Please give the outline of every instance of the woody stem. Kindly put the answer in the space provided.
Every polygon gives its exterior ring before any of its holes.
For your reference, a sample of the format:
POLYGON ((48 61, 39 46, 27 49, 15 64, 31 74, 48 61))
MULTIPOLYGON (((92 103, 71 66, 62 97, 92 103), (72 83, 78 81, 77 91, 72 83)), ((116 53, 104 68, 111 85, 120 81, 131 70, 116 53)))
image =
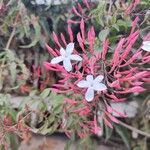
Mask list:
POLYGON ((125 127, 130 130, 135 132, 146 137, 149 137, 150 139, 150 133, 147 133, 136 128, 134 128, 134 127, 127 124, 121 121, 119 121, 119 124, 125 127))

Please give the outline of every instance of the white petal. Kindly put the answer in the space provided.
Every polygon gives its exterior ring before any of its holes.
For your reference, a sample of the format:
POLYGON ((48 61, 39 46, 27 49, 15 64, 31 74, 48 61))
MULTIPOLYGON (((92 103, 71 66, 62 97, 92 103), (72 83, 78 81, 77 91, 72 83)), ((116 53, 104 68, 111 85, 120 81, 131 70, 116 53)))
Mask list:
POLYGON ((71 54, 73 51, 74 47, 74 43, 69 43, 66 48, 66 52, 67 54, 71 54))
POLYGON ((70 55, 70 58, 71 60, 82 61, 82 58, 78 55, 70 55))
POLYGON ((94 96, 94 90, 92 88, 88 88, 85 94, 85 99, 89 102, 91 102, 93 100, 94 96))
POLYGON ((63 56, 65 56, 66 52, 63 47, 62 49, 61 47, 60 52, 60 54, 63 56))
POLYGON ((82 80, 78 82, 77 86, 81 88, 86 88, 90 86, 88 82, 86 80, 82 80))
POLYGON ((149 45, 150 47, 150 41, 145 41, 144 40, 143 45, 149 45))
POLYGON ((87 75, 86 78, 87 81, 92 84, 93 82, 93 75, 87 75))
POLYGON ((52 65, 53 64, 56 64, 64 60, 64 57, 60 56, 58 57, 56 57, 51 60, 52 65))
POLYGON ((95 84, 97 82, 101 82, 103 80, 104 76, 100 75, 98 76, 94 79, 95 84))
POLYGON ((66 58, 65 58, 63 62, 63 65, 66 71, 70 72, 72 69, 72 65, 70 59, 66 58))
POLYGON ((102 91, 107 89, 108 88, 104 85, 106 84, 100 83, 96 83, 98 84, 93 84, 93 89, 97 91, 102 91))
POLYGON ((148 45, 143 45, 141 48, 146 51, 150 52, 150 46, 148 45))

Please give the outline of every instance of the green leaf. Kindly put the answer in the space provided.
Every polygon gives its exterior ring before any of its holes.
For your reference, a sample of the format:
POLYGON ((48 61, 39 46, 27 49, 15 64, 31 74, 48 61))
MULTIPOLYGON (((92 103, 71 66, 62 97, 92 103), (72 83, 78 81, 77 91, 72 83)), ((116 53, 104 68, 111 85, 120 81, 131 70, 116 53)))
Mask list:
POLYGON ((15 62, 11 62, 9 65, 9 68, 11 76, 12 81, 10 82, 14 83, 16 79, 17 73, 16 67, 17 67, 16 63, 15 62))
POLYGON ((19 47, 24 48, 30 48, 36 45, 37 43, 38 42, 39 42, 41 34, 41 28, 38 22, 39 21, 37 21, 33 23, 33 26, 35 31, 35 35, 34 39, 29 45, 21 46, 19 47))
POLYGON ((6 57, 7 57, 9 61, 15 61, 15 55, 11 50, 7 49, 6 52, 6 57))
POLYGON ((109 128, 106 124, 105 126, 105 141, 107 142, 110 138, 112 134, 113 129, 109 128))
POLYGON ((108 28, 105 29, 100 31, 102 32, 99 33, 99 39, 102 41, 104 41, 107 37, 109 35, 110 29, 108 28))
POLYGON ((48 98, 49 93, 50 95, 50 90, 51 89, 48 88, 44 89, 40 95, 40 98, 41 96, 44 100, 47 96, 48 98))
POLYGON ((117 24, 113 24, 112 27, 115 28, 119 33, 120 29, 119 31, 119 26, 117 24))
POLYGON ((71 150, 73 143, 73 142, 74 141, 71 140, 67 141, 67 142, 65 146, 64 150, 71 150))
POLYGON ((129 132, 126 128, 125 128, 119 125, 115 125, 115 129, 118 134, 119 134, 127 148, 128 150, 132 149, 130 148, 131 146, 130 147, 131 143, 130 145, 130 139, 128 131, 129 132))
POLYGON ((118 26, 122 26, 126 29, 131 26, 131 22, 127 20, 124 21, 120 19, 116 21, 118 22, 116 23, 118 26))
POLYGON ((17 150, 18 149, 17 138, 15 135, 11 134, 9 134, 9 137, 11 150, 17 150))

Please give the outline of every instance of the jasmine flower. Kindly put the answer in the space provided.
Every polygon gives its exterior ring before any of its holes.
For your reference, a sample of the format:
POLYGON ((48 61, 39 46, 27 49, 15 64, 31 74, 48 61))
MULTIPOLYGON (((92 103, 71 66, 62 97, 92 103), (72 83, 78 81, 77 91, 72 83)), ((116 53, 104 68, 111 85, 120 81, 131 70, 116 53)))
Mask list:
POLYGON ((63 67, 64 67, 66 71, 70 72, 72 69, 72 67, 71 60, 80 61, 82 61, 82 58, 78 55, 72 54, 74 49, 74 43, 69 43, 66 48, 67 49, 61 48, 60 51, 60 56, 53 58, 51 61, 52 64, 57 64, 61 62, 63 62, 63 67))
POLYGON ((100 82, 102 81, 104 77, 101 75, 97 76, 94 80, 93 75, 87 75, 86 78, 86 80, 82 80, 78 82, 77 86, 81 88, 87 88, 87 90, 85 94, 85 99, 89 102, 91 102, 94 98, 94 91, 102 91, 107 89, 107 87, 105 86, 106 85, 100 82))

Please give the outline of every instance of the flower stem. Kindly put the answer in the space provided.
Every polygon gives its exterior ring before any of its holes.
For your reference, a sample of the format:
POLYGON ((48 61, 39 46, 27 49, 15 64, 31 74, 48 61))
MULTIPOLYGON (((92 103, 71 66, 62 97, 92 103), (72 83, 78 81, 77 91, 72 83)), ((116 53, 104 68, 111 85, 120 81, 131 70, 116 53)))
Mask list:
POLYGON ((137 133, 146 137, 149 137, 150 139, 150 133, 147 133, 136 128, 134 128, 134 127, 127 124, 121 121, 119 121, 119 124, 123 126, 132 131, 137 132, 137 133))

